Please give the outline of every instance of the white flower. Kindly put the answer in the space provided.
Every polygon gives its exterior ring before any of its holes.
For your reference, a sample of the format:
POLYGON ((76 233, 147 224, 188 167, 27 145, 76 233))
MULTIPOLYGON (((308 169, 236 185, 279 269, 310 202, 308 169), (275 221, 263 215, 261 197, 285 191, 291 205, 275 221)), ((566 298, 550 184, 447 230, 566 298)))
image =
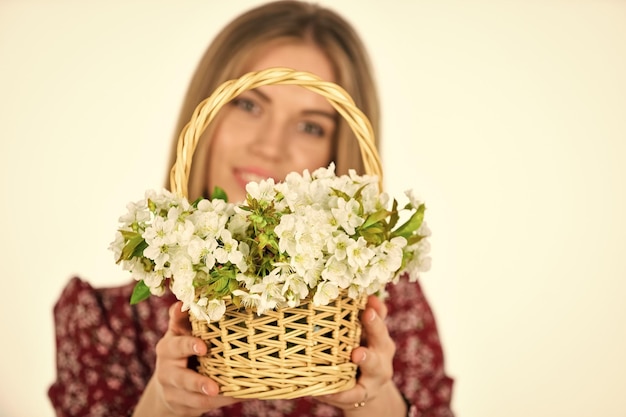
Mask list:
POLYGON ((404 237, 399 236, 393 238, 389 241, 384 242, 378 247, 379 251, 372 262, 390 272, 396 271, 401 267, 403 256, 403 248, 406 246, 407 242, 404 237))
POLYGON ((324 267, 324 260, 325 259, 321 258, 316 261, 316 264, 312 266, 309 270, 307 270, 304 276, 304 280, 310 288, 315 288, 318 282, 320 281, 322 272, 324 267))
POLYGON ((174 244, 176 241, 173 231, 174 232, 176 225, 176 219, 166 219, 162 217, 155 217, 150 227, 147 227, 142 236, 149 245, 160 247, 174 244))
POLYGON ((146 276, 148 272, 146 270, 145 265, 143 260, 139 258, 134 258, 124 262, 123 265, 124 270, 130 271, 134 280, 138 281, 143 280, 146 276))
POLYGON ((354 269, 363 268, 367 265, 370 260, 374 255, 374 251, 367 246, 367 243, 363 237, 359 237, 357 241, 351 241, 346 249, 347 259, 348 264, 354 269))
POLYGON ((316 263, 316 258, 312 252, 297 252, 291 259, 290 265, 299 275, 304 276, 308 270, 314 267, 316 263))
POLYGON ((263 277, 262 282, 252 285, 250 291, 254 293, 260 294, 257 312, 260 316, 262 314, 267 310, 272 310, 280 303, 284 303, 286 300, 282 293, 282 286, 283 280, 280 272, 280 268, 276 268, 267 275, 263 277))
POLYGON ((276 227, 274 231, 279 239, 279 247, 280 251, 285 253, 292 254, 296 253, 296 236, 295 238, 297 217, 293 214, 286 214, 281 217, 280 222, 276 227))
POLYGON ((330 301, 338 297, 339 293, 339 288, 335 283, 327 281, 323 281, 318 284, 316 289, 315 294, 313 298, 313 304, 316 306, 328 305, 330 301))
POLYGON ((187 219, 178 222, 176 227, 174 231, 174 237, 177 245, 184 246, 188 245, 190 241, 194 235, 195 230, 195 226, 193 222, 187 219))
POLYGON ((348 289, 348 296, 353 299, 358 299, 363 293, 363 289, 359 286, 355 284, 352 284, 348 289))
POLYGON ((413 189, 409 189, 404 192, 408 199, 412 207, 416 209, 423 203, 420 199, 416 197, 413 189))
POLYGON ((377 183, 371 183, 364 187, 361 193, 361 201, 363 208, 364 212, 369 214, 374 212, 381 208, 386 207, 389 199, 387 193, 380 193, 377 183))
MULTIPOLYGON (((421 236, 427 237, 431 236, 431 231, 426 222, 424 221, 423 221, 420 227, 419 229, 418 227, 417 233, 421 236)), ((422 239, 423 243, 427 243, 426 239, 422 239)))
POLYGON ((259 305, 261 297, 260 294, 256 294, 247 292, 242 290, 234 290, 233 293, 234 296, 240 297, 241 303, 245 308, 254 309, 259 305))
POLYGON ((201 212, 211 212, 222 213, 227 214, 230 209, 231 211, 232 206, 225 201, 220 199, 209 200, 207 199, 203 199, 198 202, 197 210, 201 212))
POLYGON ((324 280, 329 281, 336 283, 339 287, 344 289, 348 287, 351 283, 352 273, 349 269, 347 263, 343 261, 346 258, 340 259, 335 256, 331 256, 326 263, 321 275, 324 280))
POLYGON ((240 258, 237 262, 235 258, 232 259, 235 259, 234 265, 244 274, 248 269, 247 259, 249 258, 250 250, 249 245, 245 242, 239 242, 238 247, 238 254, 242 254, 240 258))
POLYGON ((332 237, 335 228, 331 226, 332 216, 325 211, 308 207, 302 211, 295 224, 295 227, 296 253, 305 251, 312 253, 315 258, 319 257, 326 244, 327 240, 332 237))
POLYGON ((348 201, 346 201, 342 198, 337 198, 337 208, 331 209, 332 214, 339 225, 345 230, 348 235, 353 235, 355 232, 355 228, 363 224, 364 220, 359 214, 360 207, 359 202, 352 198, 348 201))
POLYGON ((260 202, 270 202, 276 197, 276 192, 274 188, 275 184, 274 180, 270 178, 259 182, 250 182, 246 184, 246 190, 249 195, 256 200, 260 202))
POLYGON ((195 229, 195 234, 202 238, 216 238, 224 227, 228 219, 228 217, 221 213, 216 211, 203 211, 197 210, 189 216, 189 221, 193 222, 195 229))
POLYGON ((126 205, 128 212, 124 215, 119 218, 119 222, 124 223, 130 224, 137 223, 142 223, 146 222, 150 220, 150 211, 149 213, 146 200, 141 200, 137 202, 131 202, 126 205))
POLYGON ((170 269, 172 274, 177 282, 184 282, 188 285, 192 282, 195 277, 196 273, 194 266, 188 254, 183 252, 179 249, 180 250, 174 252, 170 259, 170 269))
POLYGON ((193 264, 202 264, 211 270, 214 267, 216 260, 213 253, 218 246, 217 240, 213 238, 207 238, 203 239, 196 236, 189 241, 187 252, 190 257, 193 264))
POLYGON ((246 239, 246 232, 250 224, 246 214, 239 209, 228 218, 227 228, 231 232, 232 236, 238 239, 246 239))
POLYGON ((214 299, 209 301, 205 296, 198 301, 198 305, 201 307, 204 307, 204 310, 208 316, 210 321, 217 321, 225 314, 226 308, 225 301, 222 299, 214 299))
POLYGON ((313 172, 312 176, 317 179, 331 179, 335 178, 335 163, 331 162, 327 168, 325 167, 321 167, 317 169, 313 172))
POLYGON ((368 268, 357 269, 354 273, 353 282, 358 285, 362 288, 368 288, 372 283, 376 282, 376 276, 374 273, 378 271, 372 269, 372 268, 368 267, 368 268))
POLYGON ((163 284, 164 278, 162 269, 158 271, 147 272, 143 278, 144 283, 149 287, 152 293, 157 292, 164 292, 163 284))
POLYGON ((226 229, 221 229, 219 237, 221 241, 221 245, 215 249, 214 254, 217 261, 222 264, 226 264, 227 262, 231 262, 232 264, 236 264, 240 263, 243 259, 243 254, 238 250, 239 243, 237 240, 233 239, 230 231, 226 229))
POLYGON ((347 255, 346 250, 349 245, 354 242, 347 234, 340 232, 327 241, 327 248, 328 252, 332 254, 336 259, 340 261, 345 259, 347 255))
POLYGON ((243 283, 244 287, 245 288, 249 290, 256 283, 256 279, 257 277, 253 275, 247 275, 244 273, 238 273, 236 276, 236 280, 241 283, 243 283))
POLYGON ((195 290, 194 286, 190 284, 188 280, 175 278, 171 282, 170 289, 171 287, 172 292, 177 298, 179 300, 183 302, 182 311, 187 311, 190 307, 195 301, 195 290))
POLYGON ((109 250, 113 251, 115 261, 116 261, 121 258, 120 257, 122 253, 123 248, 126 242, 125 238, 124 237, 120 231, 115 232, 115 240, 109 244, 109 250))
POLYGON ((154 261, 156 269, 163 269, 165 265, 169 260, 170 257, 169 252, 169 246, 164 244, 159 246, 153 244, 144 249, 143 254, 145 257, 154 261))
POLYGON ((299 305, 302 299, 306 298, 309 293, 309 287, 303 278, 303 277, 295 273, 291 272, 291 268, 287 265, 282 267, 282 276, 284 277, 284 281, 282 289, 282 294, 286 300, 283 303, 290 307, 295 307, 299 305))

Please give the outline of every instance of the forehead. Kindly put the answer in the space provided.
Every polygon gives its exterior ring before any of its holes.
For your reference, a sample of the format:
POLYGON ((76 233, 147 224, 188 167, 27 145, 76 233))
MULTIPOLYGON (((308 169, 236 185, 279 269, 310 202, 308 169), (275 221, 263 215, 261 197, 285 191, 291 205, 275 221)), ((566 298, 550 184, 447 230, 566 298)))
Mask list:
POLYGON ((319 47, 313 43, 302 41, 291 41, 283 40, 267 44, 260 48, 250 57, 245 66, 245 71, 257 71, 273 67, 286 67, 301 71, 306 71, 314 74, 326 81, 336 82, 336 77, 333 65, 325 52, 319 47))
MULTIPOLYGON (((335 72, 332 63, 322 49, 309 42, 289 40, 283 40, 268 44, 260 48, 249 58, 244 67, 244 72, 264 70, 273 67, 286 67, 301 71, 306 71, 314 74, 326 81, 336 82, 335 72)), ((301 108, 312 109, 319 109, 334 113, 333 108, 325 98, 318 94, 307 90, 299 86, 271 85, 257 88, 278 102, 283 103, 290 108, 297 110, 301 108)))

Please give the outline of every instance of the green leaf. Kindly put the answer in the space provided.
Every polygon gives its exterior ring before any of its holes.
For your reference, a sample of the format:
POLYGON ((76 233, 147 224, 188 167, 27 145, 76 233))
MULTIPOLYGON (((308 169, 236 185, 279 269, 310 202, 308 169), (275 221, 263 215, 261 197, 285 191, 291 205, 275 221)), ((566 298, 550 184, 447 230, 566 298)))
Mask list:
POLYGON ((227 202, 228 200, 227 195, 224 189, 221 188, 216 186, 213 191, 211 195, 211 200, 215 199, 219 199, 227 202))
POLYGON ((361 196, 363 189, 369 185, 367 182, 366 184, 364 184, 360 187, 359 188, 356 192, 353 197, 355 200, 359 200, 360 195, 361 196))
POLYGON ((139 235, 140 236, 141 235, 140 233, 136 231, 122 230, 118 230, 125 240, 126 241, 127 241, 139 235))
POLYGON ((396 199, 394 199, 393 202, 390 219, 389 220, 389 229, 393 229, 397 223, 399 219, 399 215, 397 207, 398 207, 398 203, 396 199))
POLYGON ((371 234, 383 234, 385 230, 382 227, 378 226, 372 226, 370 227, 365 231, 371 234))
POLYGON ((340 197, 347 201, 348 201, 352 198, 349 195, 342 191, 338 189, 334 188, 331 187, 331 188, 336 196, 340 197))
POLYGON ((136 304, 150 297, 151 293, 149 287, 145 284, 143 280, 141 280, 136 283, 131 296, 130 303, 132 305, 136 304))
POLYGON ((268 234, 264 233, 260 233, 257 237, 258 237, 258 247, 260 252, 268 246, 273 247, 271 248, 275 247, 271 238, 268 234))
POLYGON ((416 234, 407 238, 407 246, 409 246, 419 242, 420 241, 424 238, 424 236, 416 234))
POLYGON ((241 306, 241 297, 237 296, 231 296, 232 303, 238 308, 241 306))
POLYGON ((367 228, 380 221, 384 219, 392 213, 390 212, 385 209, 382 209, 369 215, 362 225, 361 224, 360 228, 363 229, 367 228))
POLYGON ((239 282, 231 279, 230 281, 229 279, 228 289, 228 293, 231 294, 232 294, 232 292, 238 289, 239 289, 239 282))
POLYGON ((407 238, 415 232, 421 225, 423 221, 425 209, 425 205, 421 204, 413 215, 409 219, 409 220, 396 229, 392 234, 395 236, 401 236, 407 238))
POLYGON ((214 297, 223 297, 229 293, 230 283, 230 279, 226 276, 222 276, 211 284, 208 289, 210 293, 214 294, 214 297))
POLYGON ((143 251, 147 246, 147 244, 143 238, 140 233, 136 233, 136 235, 129 239, 124 246, 121 253, 120 257, 117 261, 118 264, 122 260, 130 260, 134 256, 138 256, 142 255, 143 251))
POLYGON ((383 232, 382 234, 382 229, 373 227, 360 231, 360 235, 369 243, 377 245, 381 244, 384 239, 383 232))
POLYGON ((132 252, 131 257, 141 257, 143 254, 144 249, 148 247, 148 245, 146 241, 142 237, 142 239, 132 252))
POLYGON ((267 221, 263 215, 254 213, 248 216, 248 219, 254 224, 256 228, 263 228, 267 225, 267 221))

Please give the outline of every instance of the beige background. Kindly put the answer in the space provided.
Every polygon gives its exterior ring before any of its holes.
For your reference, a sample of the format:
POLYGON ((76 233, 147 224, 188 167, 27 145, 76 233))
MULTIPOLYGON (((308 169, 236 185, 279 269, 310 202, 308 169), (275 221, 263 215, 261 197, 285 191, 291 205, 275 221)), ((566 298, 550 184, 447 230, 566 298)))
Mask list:
MULTIPOLYGON (((412 187, 428 202, 434 263, 422 281, 438 318, 449 373, 456 378, 453 407, 459 416, 625 416, 626 264, 623 260, 626 244, 626 2, 605 0, 482 1, 464 0, 362 2, 325 0, 355 24, 372 51, 384 106, 384 154, 387 190, 396 195, 412 187)), ((231 17, 259 1, 67 1, 1 0, 0 5, 0 174, 2 202, 0 221, 3 290, 1 297, 0 416, 52 416, 45 391, 54 377, 53 303, 70 277, 77 274, 97 285, 115 285, 126 281, 107 248, 126 202, 141 198, 145 189, 162 185, 165 157, 181 97, 193 68, 208 41, 231 17)))

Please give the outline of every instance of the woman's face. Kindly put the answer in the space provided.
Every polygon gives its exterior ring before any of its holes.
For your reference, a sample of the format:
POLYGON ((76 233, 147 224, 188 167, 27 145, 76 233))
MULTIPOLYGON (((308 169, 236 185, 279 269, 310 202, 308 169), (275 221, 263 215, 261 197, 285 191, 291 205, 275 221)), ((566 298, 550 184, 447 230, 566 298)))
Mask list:
MULTIPOLYGON (((210 147, 208 176, 209 192, 217 185, 225 190, 231 203, 245 200, 245 186, 248 182, 271 178, 277 181, 283 180, 288 173, 294 171, 313 170, 326 165, 330 162, 333 138, 336 128, 336 112, 324 97, 300 87, 279 85, 262 87, 245 92, 223 107, 210 147)), ((260 70, 272 67, 288 67, 313 73, 328 81, 336 82, 332 65, 324 53, 314 45, 302 43, 283 43, 270 46, 256 54, 255 58, 244 68, 246 72, 260 70)))

